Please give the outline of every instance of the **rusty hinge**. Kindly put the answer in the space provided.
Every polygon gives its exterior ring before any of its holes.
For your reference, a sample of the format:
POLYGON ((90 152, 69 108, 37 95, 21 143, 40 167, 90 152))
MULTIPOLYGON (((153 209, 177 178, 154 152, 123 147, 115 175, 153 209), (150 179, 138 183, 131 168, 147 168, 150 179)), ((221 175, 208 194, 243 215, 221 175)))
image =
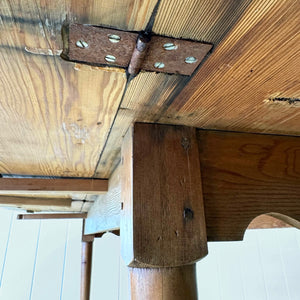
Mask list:
POLYGON ((82 62, 97 65, 101 65, 126 68, 130 75, 136 75, 141 69, 146 71, 163 72, 173 74, 191 75, 206 55, 211 49, 213 45, 194 41, 173 38, 143 33, 129 32, 113 29, 88 25, 76 24, 71 24, 64 27, 63 32, 64 48, 62 57, 68 60, 82 62))

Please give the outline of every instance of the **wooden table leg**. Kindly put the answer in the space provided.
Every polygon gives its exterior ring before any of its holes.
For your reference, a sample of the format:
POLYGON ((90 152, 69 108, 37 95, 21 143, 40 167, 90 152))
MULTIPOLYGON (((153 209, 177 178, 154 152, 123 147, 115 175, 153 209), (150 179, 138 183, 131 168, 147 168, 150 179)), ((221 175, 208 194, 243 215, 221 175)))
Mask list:
POLYGON ((201 184, 201 177, 198 147, 195 129, 179 126, 175 126, 144 124, 135 124, 134 128, 129 131, 124 139, 122 150, 122 176, 121 174, 123 208, 121 214, 121 241, 122 255, 125 262, 130 268, 131 280, 131 299, 136 300, 192 300, 197 299, 197 291, 195 267, 195 262, 204 257, 207 253, 206 229, 201 184))
POLYGON ((91 241, 82 241, 81 265, 81 293, 80 300, 89 300, 90 298, 90 288, 91 276, 92 264, 92 260, 93 242, 91 241))
POLYGON ((185 266, 170 268, 130 268, 131 292, 131 300, 153 300, 157 299, 170 300, 196 300, 197 298, 196 265, 194 264, 185 266))

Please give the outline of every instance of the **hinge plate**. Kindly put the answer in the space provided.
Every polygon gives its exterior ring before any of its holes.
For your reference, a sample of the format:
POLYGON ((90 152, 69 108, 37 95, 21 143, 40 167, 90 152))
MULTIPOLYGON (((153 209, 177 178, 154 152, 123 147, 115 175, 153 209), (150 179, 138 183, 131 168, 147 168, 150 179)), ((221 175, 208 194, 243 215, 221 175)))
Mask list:
MULTIPOLYGON (((127 68, 129 65, 137 44, 139 33, 129 32, 113 29, 89 25, 71 24, 63 29, 64 48, 62 56, 70 61, 74 61, 97 65, 127 68)), ((139 69, 150 71, 174 74, 191 75, 211 49, 213 45, 193 41, 160 36, 156 35, 152 35, 151 39, 147 46, 147 51, 140 63, 139 69)))

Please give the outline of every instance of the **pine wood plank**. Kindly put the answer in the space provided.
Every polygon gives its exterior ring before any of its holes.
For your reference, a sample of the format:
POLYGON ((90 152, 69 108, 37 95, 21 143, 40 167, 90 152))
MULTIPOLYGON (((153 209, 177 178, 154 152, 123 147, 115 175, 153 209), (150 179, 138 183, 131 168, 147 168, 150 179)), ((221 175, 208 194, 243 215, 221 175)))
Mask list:
POLYGON ((300 98, 299 79, 300 58, 299 54, 300 37, 299 33, 300 29, 300 1, 281 1, 273 0, 264 2, 258 1, 253 1, 232 31, 205 63, 195 76, 173 103, 160 122, 168 122, 171 118, 176 123, 199 127, 232 130, 258 132, 268 132, 295 135, 299 135, 299 125, 300 121, 299 106, 295 103, 269 101, 270 98, 279 97, 300 98))
POLYGON ((76 14, 72 12, 71 1, 11 1, 5 0, 0 7, 1 24, 0 47, 0 74, 1 80, 0 91, 3 96, 1 103, 0 124, 1 128, 0 137, 1 141, 0 150, 0 173, 65 176, 91 177, 94 172, 99 156, 120 101, 126 81, 124 74, 109 72, 96 68, 84 66, 63 61, 58 57, 61 47, 61 27, 67 13, 71 19, 76 18, 76 14))
POLYGON ((114 171, 109 180, 109 185, 108 192, 103 195, 98 195, 89 211, 87 219, 85 221, 84 234, 94 234, 100 232, 104 232, 114 230, 120 228, 120 221, 121 199, 121 192, 120 177, 121 169, 120 164, 115 171, 114 171))

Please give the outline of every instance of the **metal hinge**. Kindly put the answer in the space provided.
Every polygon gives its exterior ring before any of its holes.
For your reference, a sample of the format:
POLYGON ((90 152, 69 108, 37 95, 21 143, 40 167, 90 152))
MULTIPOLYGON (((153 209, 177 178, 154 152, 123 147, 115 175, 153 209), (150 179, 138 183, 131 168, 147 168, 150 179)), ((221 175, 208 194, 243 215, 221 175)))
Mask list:
POLYGON ((130 32, 107 28, 89 25, 75 24, 69 24, 63 28, 64 49, 62 55, 66 60, 81 62, 96 65, 101 65, 115 67, 127 68, 127 72, 131 75, 135 75, 141 70, 186 75, 191 75, 199 65, 203 59, 212 48, 212 44, 148 34, 144 32, 138 33, 134 32, 130 32))

